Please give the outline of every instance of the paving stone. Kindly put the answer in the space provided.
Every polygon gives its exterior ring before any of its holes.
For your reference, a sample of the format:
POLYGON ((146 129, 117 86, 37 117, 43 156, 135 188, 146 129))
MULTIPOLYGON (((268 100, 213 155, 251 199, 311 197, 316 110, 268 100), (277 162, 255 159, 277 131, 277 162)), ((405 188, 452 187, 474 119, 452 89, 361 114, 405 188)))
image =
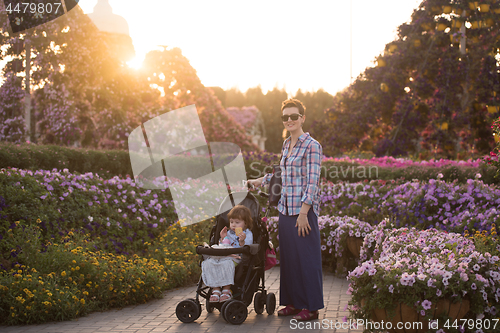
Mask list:
MULTIPOLYGON (((196 284, 188 287, 174 289, 166 292, 163 299, 153 300, 145 304, 127 307, 122 309, 94 313, 76 320, 61 322, 55 322, 38 325, 16 326, 0 326, 0 332, 5 333, 96 333, 107 332, 140 333, 173 332, 177 333, 220 332, 256 333, 295 332, 299 331, 339 333, 355 333, 362 332, 362 330, 337 329, 333 328, 306 330, 292 329, 291 317, 278 317, 276 312, 272 315, 266 314, 256 315, 252 304, 248 307, 249 313, 245 322, 240 325, 234 325, 227 323, 216 308, 212 313, 207 313, 204 299, 202 299, 202 312, 199 318, 193 323, 185 324, 179 321, 175 314, 175 308, 180 301, 196 297, 196 284)), ((324 320, 328 322, 342 322, 342 318, 349 313, 344 309, 351 296, 346 294, 349 281, 335 277, 332 273, 324 273, 323 285, 325 308, 320 311, 319 319, 315 321, 318 329, 324 320)), ((267 291, 275 293, 279 305, 279 265, 266 272, 265 283, 267 291)))

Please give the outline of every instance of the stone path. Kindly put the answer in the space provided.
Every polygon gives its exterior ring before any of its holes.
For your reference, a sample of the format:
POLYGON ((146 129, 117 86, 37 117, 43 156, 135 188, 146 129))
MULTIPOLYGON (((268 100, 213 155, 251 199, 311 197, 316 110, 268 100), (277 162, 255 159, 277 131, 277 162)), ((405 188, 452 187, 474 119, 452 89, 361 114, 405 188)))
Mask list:
MULTIPOLYGON (((182 300, 196 297, 196 285, 172 290, 166 292, 163 299, 154 300, 142 305, 130 306, 122 309, 90 314, 76 320, 61 322, 54 322, 38 325, 16 326, 0 326, 0 333, 70 333, 133 332, 141 333, 160 332, 181 332, 185 333, 194 332, 224 332, 253 333, 295 332, 299 331, 318 332, 361 333, 362 329, 353 330, 347 328, 347 323, 343 324, 345 328, 336 329, 334 324, 341 325, 343 317, 349 314, 344 308, 351 297, 346 294, 348 286, 347 280, 338 278, 330 273, 324 273, 324 296, 325 308, 320 311, 320 319, 299 324, 308 326, 299 326, 288 317, 278 317, 276 312, 272 315, 263 314, 257 315, 253 308, 253 303, 248 307, 249 311, 248 317, 242 325, 234 325, 227 323, 216 308, 212 313, 207 313, 203 302, 201 315, 195 322, 186 324, 179 321, 176 316, 175 311, 177 304, 182 300)), ((266 272, 265 284, 268 292, 275 292, 279 305, 279 267, 275 267, 266 272)))

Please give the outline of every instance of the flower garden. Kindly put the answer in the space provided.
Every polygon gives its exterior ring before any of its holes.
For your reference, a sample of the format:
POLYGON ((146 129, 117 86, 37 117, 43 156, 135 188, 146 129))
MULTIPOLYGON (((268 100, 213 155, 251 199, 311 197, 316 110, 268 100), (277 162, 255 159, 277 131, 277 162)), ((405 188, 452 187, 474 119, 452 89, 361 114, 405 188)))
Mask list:
MULTIPOLYGON (((498 316, 500 289, 500 245, 496 231, 500 225, 500 190, 492 178, 480 172, 492 172, 480 160, 463 162, 445 160, 421 162, 391 158, 353 159, 326 159, 322 162, 327 167, 321 186, 322 213, 319 218, 324 266, 349 279, 352 298, 348 306, 352 319, 366 319, 375 322, 397 318, 402 309, 409 311, 413 321, 427 322, 437 320, 443 325, 446 319, 482 320, 493 325, 498 316), (326 174, 336 166, 340 170, 343 166, 360 167, 365 165, 376 166, 385 179, 367 179, 363 181, 334 180, 326 174), (461 310, 454 312, 449 309, 458 304, 461 310), (453 175, 467 175, 468 179, 458 177, 452 181, 453 175)), ((179 222, 168 190, 143 190, 129 177, 103 178, 93 172, 81 173, 55 169, 32 171, 7 167, 0 172, 0 320, 2 324, 25 324, 72 319, 95 311, 145 302, 162 296, 165 290, 198 280, 200 272, 195 246, 208 240, 212 219, 182 228, 179 222)), ((279 246, 277 234, 277 215, 274 210, 267 223, 273 240, 279 246)), ((267 164, 276 157, 271 154, 246 154, 244 158, 267 164)), ((460 331, 460 327, 438 327, 444 332, 460 331)), ((484 327, 483 332, 494 331, 484 327)))

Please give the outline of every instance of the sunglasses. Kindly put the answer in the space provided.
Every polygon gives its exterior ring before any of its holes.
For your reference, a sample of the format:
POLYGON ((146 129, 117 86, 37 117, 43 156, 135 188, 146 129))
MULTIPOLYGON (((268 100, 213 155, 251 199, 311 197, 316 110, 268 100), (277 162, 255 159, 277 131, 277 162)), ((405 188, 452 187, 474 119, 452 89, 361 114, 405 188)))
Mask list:
POLYGON ((293 121, 300 119, 298 118, 303 116, 299 114, 291 114, 289 115, 285 115, 281 116, 282 121, 284 122, 288 121, 289 118, 293 121))

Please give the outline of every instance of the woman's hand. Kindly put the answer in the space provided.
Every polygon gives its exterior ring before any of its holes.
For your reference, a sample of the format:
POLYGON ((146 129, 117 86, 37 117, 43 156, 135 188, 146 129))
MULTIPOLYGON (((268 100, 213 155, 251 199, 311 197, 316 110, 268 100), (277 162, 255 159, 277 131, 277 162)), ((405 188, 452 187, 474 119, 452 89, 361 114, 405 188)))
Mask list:
POLYGON ((220 234, 220 238, 223 239, 227 236, 227 228, 226 226, 221 230, 220 234))
POLYGON ((308 219, 306 214, 299 214, 298 218, 297 219, 296 226, 298 229, 298 236, 304 236, 309 235, 309 230, 310 232, 311 228, 309 224, 308 219))
POLYGON ((260 187, 262 183, 263 179, 263 177, 260 178, 246 181, 248 182, 246 183, 253 187, 260 187))

